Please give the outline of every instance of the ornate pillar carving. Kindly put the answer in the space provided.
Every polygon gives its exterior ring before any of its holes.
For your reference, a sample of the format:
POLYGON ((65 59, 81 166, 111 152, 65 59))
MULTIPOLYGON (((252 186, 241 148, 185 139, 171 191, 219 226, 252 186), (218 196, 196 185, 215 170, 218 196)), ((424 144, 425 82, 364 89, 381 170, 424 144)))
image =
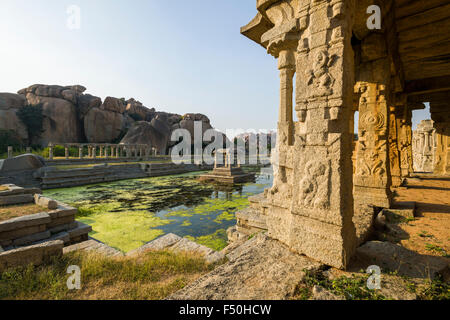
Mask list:
POLYGON ((389 136, 389 156, 390 170, 392 178, 392 187, 398 187, 402 184, 401 174, 400 161, 400 157, 398 145, 397 122, 397 116, 395 107, 391 107, 390 110, 389 136))
POLYGON ((352 32, 351 28, 354 9, 354 1, 333 1, 329 0, 303 3, 284 1, 273 5, 266 10, 266 14, 275 26, 261 37, 262 42, 267 44, 268 52, 278 58, 281 78, 281 92, 279 121, 278 128, 280 137, 277 144, 278 161, 274 168, 275 173, 273 188, 267 193, 270 204, 267 215, 267 224, 270 236, 286 244, 293 250, 337 268, 345 268, 354 252, 356 246, 354 226, 352 220, 353 211, 351 154, 353 134, 349 132, 349 125, 352 112, 354 73, 353 53, 351 44, 352 32), (289 94, 294 56, 297 76, 295 97, 298 122, 293 125, 289 94))
POLYGON ((405 103, 403 107, 403 112, 397 121, 398 139, 398 143, 400 155, 401 176, 404 178, 409 177, 411 173, 413 173, 412 144, 412 112, 405 103))

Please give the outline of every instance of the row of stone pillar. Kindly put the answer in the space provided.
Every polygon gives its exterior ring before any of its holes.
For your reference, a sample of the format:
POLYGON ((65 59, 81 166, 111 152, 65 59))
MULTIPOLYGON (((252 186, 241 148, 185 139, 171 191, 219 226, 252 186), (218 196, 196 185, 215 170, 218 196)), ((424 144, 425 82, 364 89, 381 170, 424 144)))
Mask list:
MULTIPOLYGON (((78 159, 84 159, 87 155, 87 158, 93 159, 100 158, 148 158, 151 156, 156 156, 158 151, 154 148, 151 148, 147 145, 100 145, 96 144, 90 145, 84 145, 61 144, 65 149, 65 157, 67 160, 70 159, 70 147, 74 146, 78 147, 78 159), (86 146, 88 151, 86 155, 84 153, 86 146), (99 151, 97 156, 97 150, 99 151)), ((48 147, 49 149, 49 159, 53 161, 54 155, 54 148, 56 144, 50 143, 48 147)))

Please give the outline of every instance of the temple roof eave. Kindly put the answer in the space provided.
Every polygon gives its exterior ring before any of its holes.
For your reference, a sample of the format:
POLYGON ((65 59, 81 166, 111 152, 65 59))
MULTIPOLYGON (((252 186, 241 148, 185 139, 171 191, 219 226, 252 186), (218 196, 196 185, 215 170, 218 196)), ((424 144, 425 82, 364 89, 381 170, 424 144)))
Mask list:
POLYGON ((261 39, 262 35, 268 31, 273 28, 273 25, 268 19, 264 18, 262 14, 259 12, 247 25, 243 26, 240 30, 241 34, 252 40, 257 43, 263 47, 267 49, 266 45, 262 43, 261 39))

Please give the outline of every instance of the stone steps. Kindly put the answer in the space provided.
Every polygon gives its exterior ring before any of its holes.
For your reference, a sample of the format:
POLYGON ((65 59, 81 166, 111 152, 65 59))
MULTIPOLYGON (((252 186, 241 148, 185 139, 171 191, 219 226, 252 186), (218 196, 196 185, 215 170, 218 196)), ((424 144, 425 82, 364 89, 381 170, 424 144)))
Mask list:
POLYGON ((181 252, 196 253, 202 255, 208 263, 215 263, 225 258, 224 254, 220 252, 215 251, 205 246, 196 243, 185 238, 182 238, 174 234, 167 234, 145 245, 138 249, 128 252, 125 256, 136 256, 144 253, 150 251, 168 250, 176 252, 181 252))
POLYGON ((88 240, 80 243, 65 247, 63 250, 64 255, 65 254, 76 251, 94 251, 103 255, 111 257, 117 257, 124 256, 122 252, 118 250, 108 246, 94 239, 91 238, 88 240))

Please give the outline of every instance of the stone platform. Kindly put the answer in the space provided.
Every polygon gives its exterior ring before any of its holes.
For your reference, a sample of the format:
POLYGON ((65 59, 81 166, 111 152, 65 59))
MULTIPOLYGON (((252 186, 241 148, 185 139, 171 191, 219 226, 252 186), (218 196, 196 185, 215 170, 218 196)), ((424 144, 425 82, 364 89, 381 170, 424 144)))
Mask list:
MULTIPOLYGON (((75 220, 77 209, 70 207, 65 204, 42 196, 40 189, 27 189, 11 185, 1 185, 8 190, 0 192, 0 205, 9 205, 35 204, 42 207, 43 212, 21 216, 0 222, 0 268, 10 267, 20 265, 24 265, 38 261, 42 261, 43 257, 52 252, 62 253, 62 247, 70 245, 88 240, 88 234, 92 231, 91 227, 75 220), (51 244, 55 244, 55 251, 51 244)), ((20 211, 20 206, 15 209, 20 211)))
POLYGON ((213 171, 207 174, 201 175, 199 178, 200 181, 209 182, 214 182, 232 184, 237 183, 255 181, 255 174, 250 174, 243 172, 242 168, 238 167, 216 167, 213 171))

